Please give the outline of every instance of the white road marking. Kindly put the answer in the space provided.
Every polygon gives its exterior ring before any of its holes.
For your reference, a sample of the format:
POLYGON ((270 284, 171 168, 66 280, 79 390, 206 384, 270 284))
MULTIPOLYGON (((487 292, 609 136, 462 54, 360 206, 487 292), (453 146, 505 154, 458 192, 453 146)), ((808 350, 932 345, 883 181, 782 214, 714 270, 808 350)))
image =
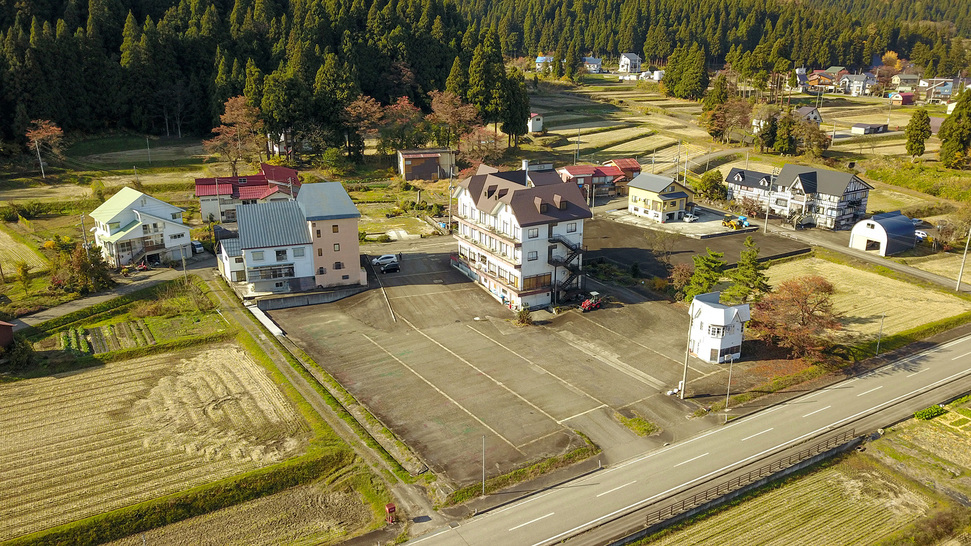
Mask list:
POLYGON ((604 492, 597 495, 595 496, 598 498, 605 495, 609 494, 634 483, 638 480, 635 480, 614 488, 604 492))
POLYGON ((763 431, 749 436, 741 439, 740 441, 747 441, 747 440, 769 432, 773 430, 774 430, 774 428, 770 428, 763 431))
POLYGON ((558 421, 556 422, 559 424, 584 415, 602 408, 607 407, 606 403, 592 408, 574 415, 558 421))
POLYGON ((441 534, 445 533, 451 530, 451 528, 446 528, 434 534, 428 535, 413 541, 409 541, 410 544, 416 544, 432 538, 436 537, 441 534))
MULTIPOLYGON (((832 430, 846 423, 885 407, 892 405, 915 394, 932 390, 955 379, 970 374, 971 370, 965 370, 888 400, 869 408, 789 440, 777 445, 734 462, 688 481, 609 513, 542 540, 531 546, 539 546, 554 543, 563 538, 572 535, 578 531, 603 521, 608 520, 619 514, 650 503, 658 498, 662 498, 675 491, 698 483, 720 474, 732 468, 738 467, 785 447, 793 445, 807 438, 813 437, 824 431, 832 430)), ((722 431, 727 429, 716 429, 722 431)))
POLYGON ((548 514, 540 517, 524 523, 509 529, 509 531, 513 531, 514 530, 525 526, 541 520, 551 516, 555 514, 554 513, 550 513, 548 514))
POLYGON ((954 360, 957 360, 968 356, 971 355, 971 351, 967 353, 963 354, 956 357, 952 358, 952 362, 954 360))
POLYGON ((689 463, 706 456, 710 454, 710 452, 706 452, 705 454, 700 455, 693 458, 674 465, 675 468, 682 465, 689 463))
POLYGON ((927 368, 924 368, 922 369, 906 376, 908 378, 912 377, 927 370, 927 368))
POLYGON ((806 414, 802 416, 804 418, 815 414, 830 408, 832 407, 831 405, 823 408, 821 408, 806 414))
POLYGON ((865 395, 880 389, 883 387, 881 386, 879 386, 859 394, 856 396, 859 397, 865 395))

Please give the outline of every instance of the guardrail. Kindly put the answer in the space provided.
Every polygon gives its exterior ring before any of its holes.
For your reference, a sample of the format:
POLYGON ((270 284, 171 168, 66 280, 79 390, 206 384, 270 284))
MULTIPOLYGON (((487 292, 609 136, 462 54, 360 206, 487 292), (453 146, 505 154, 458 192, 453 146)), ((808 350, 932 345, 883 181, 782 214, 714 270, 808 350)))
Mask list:
POLYGON ((687 511, 746 486, 754 482, 783 470, 817 455, 844 444, 855 437, 855 431, 852 429, 788 456, 784 457, 739 476, 733 478, 692 496, 646 514, 646 525, 650 526, 687 511))

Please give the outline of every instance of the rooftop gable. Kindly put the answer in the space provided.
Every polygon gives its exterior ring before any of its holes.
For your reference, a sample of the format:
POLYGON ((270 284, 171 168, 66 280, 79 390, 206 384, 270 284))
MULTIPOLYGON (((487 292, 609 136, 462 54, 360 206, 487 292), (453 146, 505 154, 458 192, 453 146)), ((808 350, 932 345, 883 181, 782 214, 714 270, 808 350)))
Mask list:
POLYGON ((341 183, 337 182, 323 182, 304 185, 296 200, 308 221, 354 218, 360 218, 361 214, 354 204, 341 183))
POLYGON ((239 234, 240 247, 242 250, 310 244, 311 240, 305 219, 296 201, 276 201, 272 202, 237 206, 237 223, 239 234))
POLYGON ((813 194, 817 193, 821 194, 838 196, 844 194, 851 182, 856 181, 867 188, 873 188, 853 174, 792 164, 786 164, 776 179, 778 184, 791 188, 797 181, 801 183, 802 188, 806 193, 813 194))
POLYGON ((128 187, 124 187, 118 192, 90 213, 91 217, 103 223, 111 222, 118 216, 135 209, 141 210, 150 208, 156 210, 157 215, 185 212, 180 208, 128 187))

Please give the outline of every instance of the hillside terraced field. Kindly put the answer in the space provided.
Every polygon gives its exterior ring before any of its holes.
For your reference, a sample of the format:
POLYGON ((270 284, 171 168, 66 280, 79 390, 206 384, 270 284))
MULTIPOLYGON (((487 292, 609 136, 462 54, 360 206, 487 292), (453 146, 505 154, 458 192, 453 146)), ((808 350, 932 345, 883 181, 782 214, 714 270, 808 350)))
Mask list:
POLYGON ((47 268, 47 261, 39 254, 13 238, 4 229, 0 228, 0 265, 6 275, 10 275, 16 272, 15 264, 20 261, 26 261, 32 268, 32 272, 36 272, 47 268))
POLYGON ((226 343, 195 354, 168 354, 115 363, 75 373, 0 385, 0 427, 5 439, 0 445, 0 539, 5 540, 200 485, 302 454, 310 438, 310 428, 261 367, 239 348, 226 343))

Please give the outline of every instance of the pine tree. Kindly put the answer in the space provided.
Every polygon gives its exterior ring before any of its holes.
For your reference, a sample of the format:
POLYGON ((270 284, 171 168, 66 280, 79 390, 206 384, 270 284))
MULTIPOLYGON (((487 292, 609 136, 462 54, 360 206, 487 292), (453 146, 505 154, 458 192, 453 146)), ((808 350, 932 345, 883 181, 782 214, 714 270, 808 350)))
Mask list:
POLYGON ((971 148, 971 92, 964 91, 960 96, 952 113, 942 124, 938 134, 942 142, 939 154, 942 164, 949 168, 962 168, 967 164, 969 148, 971 148))
POLYGON ((464 100, 467 99, 468 91, 468 80, 466 70, 460 56, 456 56, 454 60, 448 77, 446 81, 446 86, 445 90, 464 100))
POLYGON ((919 108, 913 115, 905 130, 907 138, 906 147, 907 152, 911 155, 915 162, 925 151, 925 142, 931 135, 930 116, 925 108, 919 108))
POLYGON ((733 283, 731 287, 724 291, 723 295, 730 303, 742 303, 747 301, 751 298, 758 302, 762 295, 771 290, 764 272, 768 266, 758 261, 759 250, 752 236, 748 236, 744 242, 745 248, 741 253, 736 268, 728 274, 733 283))
POLYGON ((518 69, 514 68, 509 71, 505 79, 505 95, 502 125, 501 130, 512 138, 513 145, 518 147, 520 137, 528 132, 527 121, 530 114, 530 102, 523 74, 518 69))
POLYGON ((720 279, 726 263, 723 259, 723 253, 715 252, 706 247, 707 255, 698 255, 693 258, 694 266, 694 271, 688 284, 684 289, 685 301, 690 302, 695 296, 709 292, 720 279))
POLYGON ((502 101, 503 84, 505 77, 505 70, 496 32, 490 29, 486 34, 484 39, 475 49, 469 71, 468 100, 477 110, 485 123, 499 122, 503 106, 502 101))

